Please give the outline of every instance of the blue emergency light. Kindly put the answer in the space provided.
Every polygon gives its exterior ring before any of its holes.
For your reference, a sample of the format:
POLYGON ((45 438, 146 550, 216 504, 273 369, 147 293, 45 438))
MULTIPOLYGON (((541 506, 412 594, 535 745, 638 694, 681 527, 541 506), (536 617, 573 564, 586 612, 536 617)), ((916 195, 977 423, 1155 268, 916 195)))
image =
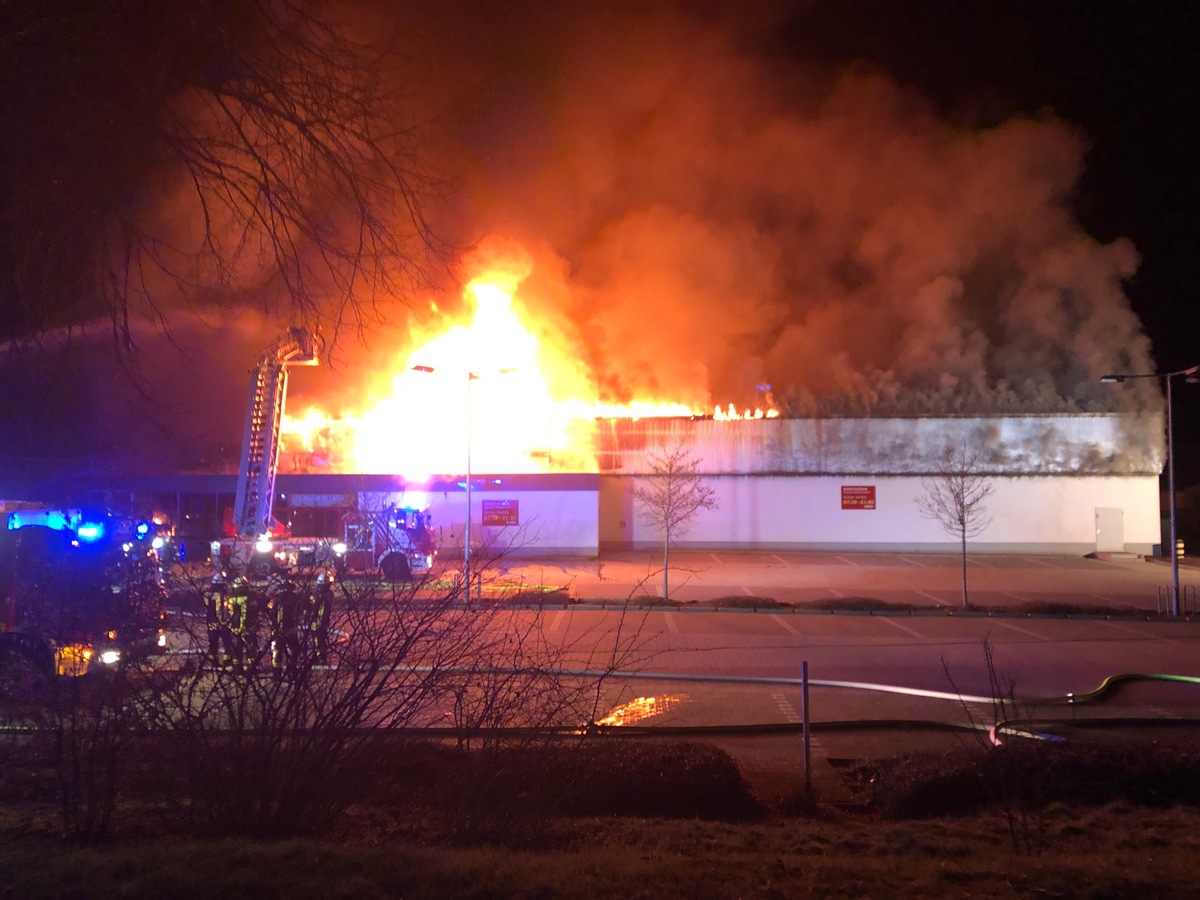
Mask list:
POLYGON ((80 525, 76 530, 76 534, 79 539, 89 543, 93 543, 101 539, 104 535, 105 530, 103 524, 87 522, 80 525))

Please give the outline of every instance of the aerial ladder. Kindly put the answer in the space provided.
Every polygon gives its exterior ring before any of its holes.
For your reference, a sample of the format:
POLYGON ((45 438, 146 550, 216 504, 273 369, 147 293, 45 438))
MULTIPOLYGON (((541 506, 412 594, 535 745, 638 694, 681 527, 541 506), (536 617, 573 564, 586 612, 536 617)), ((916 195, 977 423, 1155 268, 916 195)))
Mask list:
POLYGON ((280 429, 285 401, 289 367, 298 365, 313 366, 318 365, 313 336, 306 328, 293 327, 276 339, 260 356, 251 377, 243 442, 243 448, 234 507, 234 523, 238 537, 253 538, 269 534, 273 524, 272 510, 275 480, 278 462, 280 429))
POLYGON ((318 365, 313 335, 305 328, 292 328, 280 336, 261 354, 251 375, 241 461, 233 510, 226 522, 226 539, 211 543, 213 561, 223 573, 231 570, 261 577, 276 572, 316 566, 344 570, 349 567, 382 572, 383 576, 398 580, 430 571, 436 552, 428 511, 392 505, 377 513, 356 512, 348 519, 347 540, 295 536, 273 516, 275 485, 289 367, 318 365))
POLYGON ((227 519, 227 540, 213 543, 214 563, 238 569, 270 568, 272 556, 278 548, 265 544, 272 536, 288 538, 287 530, 272 516, 280 443, 280 434, 290 366, 317 366, 314 337, 307 328, 293 327, 284 332, 261 353, 251 374, 239 472, 231 521, 227 519))

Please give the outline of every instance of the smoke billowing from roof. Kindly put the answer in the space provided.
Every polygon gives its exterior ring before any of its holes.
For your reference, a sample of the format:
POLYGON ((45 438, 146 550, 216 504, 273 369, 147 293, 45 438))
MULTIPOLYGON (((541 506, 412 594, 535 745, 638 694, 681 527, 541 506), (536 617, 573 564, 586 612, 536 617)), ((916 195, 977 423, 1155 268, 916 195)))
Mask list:
MULTIPOLYGON (((694 18, 668 8, 570 12, 520 4, 480 16, 428 6, 401 29, 411 36, 429 111, 444 114, 440 158, 464 189, 441 223, 470 238, 500 234, 521 242, 538 260, 522 298, 554 315, 615 400, 644 390, 697 403, 700 385, 715 399, 754 405, 756 386, 770 382, 777 400, 792 414, 1051 411, 1109 408, 1132 399, 1097 383, 1106 371, 1152 371, 1149 342, 1121 289, 1139 262, 1127 240, 1102 245, 1082 231, 1069 206, 1086 152, 1086 138, 1048 112, 975 129, 944 120, 920 97, 868 68, 823 73, 765 51, 777 12, 768 3, 738 11, 740 22, 694 18)), ((1140 400, 1155 403, 1153 383, 1140 400)))
MULTIPOLYGON (((787 3, 715 4, 701 16, 661 3, 507 4, 392 4, 363 2, 359 34, 402 42, 401 52, 378 62, 380 78, 394 85, 400 118, 431 129, 424 157, 459 188, 428 215, 443 236, 465 242, 518 243, 534 265, 519 295, 546 333, 588 364, 604 399, 620 402, 645 394, 703 407, 715 402, 753 407, 768 383, 778 406, 791 415, 1047 412, 1162 406, 1154 380, 1103 387, 1102 373, 1154 371, 1149 343, 1121 288, 1139 264, 1136 249, 1124 239, 1103 245, 1082 231, 1070 207, 1087 151, 1087 138, 1049 112, 973 127, 945 119, 930 103, 877 70, 858 65, 832 72, 791 57, 774 43, 787 3)), ((239 441, 245 367, 287 321, 265 322, 256 314, 233 326, 170 323, 189 351, 176 359, 169 338, 139 337, 145 381, 169 401, 160 412, 181 422, 180 433, 239 441)), ((369 347, 335 347, 342 364, 292 381, 293 397, 320 395, 330 409, 345 408, 360 382, 392 365, 412 322, 434 298, 398 298, 389 316, 397 333, 375 333, 369 347)), ((258 271, 219 300, 227 312, 262 282, 258 271)), ((188 212, 163 203, 161 233, 177 235, 188 212)), ((134 398, 123 412, 135 420, 145 403, 134 398)), ((108 370, 78 378, 112 385, 108 370)), ((436 299, 441 309, 458 301, 453 290, 436 299)))

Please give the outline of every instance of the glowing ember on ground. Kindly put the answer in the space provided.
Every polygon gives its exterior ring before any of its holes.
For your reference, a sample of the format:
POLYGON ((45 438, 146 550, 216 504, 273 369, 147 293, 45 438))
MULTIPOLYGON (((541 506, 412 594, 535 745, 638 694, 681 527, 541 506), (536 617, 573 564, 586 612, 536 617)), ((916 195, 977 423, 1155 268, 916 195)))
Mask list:
POLYGON ((778 415, 775 410, 736 411, 732 404, 713 412, 655 397, 621 403, 603 402, 585 365, 572 354, 540 340, 519 299, 518 288, 529 273, 528 265, 516 260, 496 265, 467 285, 463 295, 473 310, 471 321, 445 324, 441 330, 426 337, 392 372, 389 391, 367 408, 335 419, 313 407, 296 417, 286 416, 282 428, 285 451, 312 453, 333 471, 400 474, 411 480, 467 471, 468 444, 472 472, 595 471, 592 428, 596 418, 639 418, 712 415, 716 419, 750 419, 778 415))

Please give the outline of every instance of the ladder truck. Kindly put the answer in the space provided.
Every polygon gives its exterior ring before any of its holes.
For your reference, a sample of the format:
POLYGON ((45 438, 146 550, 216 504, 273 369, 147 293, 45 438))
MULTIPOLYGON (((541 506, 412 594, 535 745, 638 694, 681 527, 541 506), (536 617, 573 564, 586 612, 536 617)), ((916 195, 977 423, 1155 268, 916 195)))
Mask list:
POLYGON ((429 572, 437 554, 428 511, 396 506, 369 512, 357 511, 347 517, 343 539, 295 537, 273 514, 281 429, 289 367, 318 365, 313 335, 305 328, 292 328, 277 338, 260 356, 251 376, 241 459, 232 518, 226 524, 227 538, 211 543, 212 563, 223 573, 243 573, 261 578, 286 570, 325 568, 341 573, 347 570, 378 571, 390 580, 402 580, 429 572))
POLYGON ((280 440, 280 431, 290 367, 318 365, 314 337, 307 328, 293 327, 284 332, 261 353, 251 374, 240 464, 232 520, 226 523, 226 538, 212 544, 213 563, 223 571, 231 570, 264 577, 284 567, 309 566, 334 563, 332 542, 293 538, 287 528, 272 515, 280 440))

